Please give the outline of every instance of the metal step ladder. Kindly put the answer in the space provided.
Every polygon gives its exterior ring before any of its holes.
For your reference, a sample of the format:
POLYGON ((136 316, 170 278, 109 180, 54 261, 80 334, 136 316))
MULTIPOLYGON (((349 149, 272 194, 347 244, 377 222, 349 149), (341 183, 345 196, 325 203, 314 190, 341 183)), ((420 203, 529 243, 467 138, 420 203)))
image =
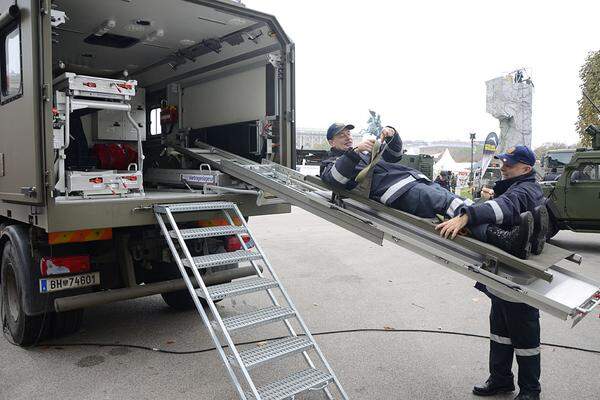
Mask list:
POLYGON ((190 203, 154 206, 155 215, 200 316, 209 332, 241 400, 275 400, 294 399, 296 395, 311 390, 321 390, 328 399, 348 399, 348 397, 273 269, 249 228, 235 203, 221 202, 190 203), (263 364, 301 353, 308 367, 300 371, 292 372, 282 379, 259 386, 253 380, 249 370, 263 364), (229 296, 238 296, 262 291, 269 296, 272 306, 244 314, 222 318, 214 302, 229 296), (272 323, 283 323, 287 329, 289 337, 269 341, 264 345, 239 351, 232 338, 233 333, 272 323), (239 262, 249 262, 255 268, 256 276, 209 287, 205 286, 200 270, 239 262), (238 251, 192 257, 185 240, 236 235, 242 249, 238 251), (178 229, 173 213, 221 211, 229 225, 203 228, 178 229), (255 246, 252 250, 242 237, 247 235, 255 246), (302 331, 297 333, 290 322, 295 319, 302 331), (314 353, 320 365, 319 370, 308 353, 314 353), (199 296, 206 300, 208 311, 202 306, 199 296), (199 288, 195 289, 189 273, 195 278, 199 288), (263 275, 259 263, 263 265, 269 277, 263 275), (276 291, 280 292, 283 305, 275 295, 276 291), (242 225, 233 223, 236 217, 242 225))

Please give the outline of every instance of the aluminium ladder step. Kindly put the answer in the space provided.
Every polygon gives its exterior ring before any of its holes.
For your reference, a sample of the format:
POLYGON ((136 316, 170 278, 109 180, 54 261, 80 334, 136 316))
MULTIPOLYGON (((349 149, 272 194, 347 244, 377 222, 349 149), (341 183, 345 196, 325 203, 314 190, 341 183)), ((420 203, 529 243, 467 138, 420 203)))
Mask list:
POLYGON ((197 203, 188 203, 172 204, 168 204, 154 205, 154 211, 165 215, 167 209, 174 213, 185 212, 208 211, 220 210, 227 209, 235 209, 235 204, 231 202, 201 202, 197 203))
MULTIPOLYGON (((237 251, 213 254, 195 257, 193 258, 194 266, 199 269, 208 268, 246 261, 260 260, 262 257, 260 253, 248 250, 237 250, 237 251)), ((188 267, 192 267, 186 257, 183 261, 184 266, 188 267)))
MULTIPOLYGON (((214 226, 201 228, 181 229, 179 230, 184 240, 196 239, 203 238, 223 236, 228 236, 247 233, 246 228, 242 226, 228 225, 223 226, 214 226)), ((170 236, 173 238, 177 238, 177 233, 174 231, 169 231, 170 236)))
MULTIPOLYGON (((313 343, 307 337, 289 337, 287 338, 269 341, 265 344, 261 346, 260 345, 240 352, 239 354, 244 365, 248 369, 253 368, 265 362, 288 356, 308 350, 313 347, 313 343)), ((235 363, 235 359, 231 354, 228 357, 232 363, 235 363)))
POLYGON ((210 296, 213 301, 220 300, 228 296, 235 296, 278 287, 278 283, 275 281, 270 279, 259 277, 254 277, 254 278, 238 280, 227 283, 207 287, 210 296))
MULTIPOLYGON (((258 388, 258 392, 262 400, 282 400, 291 398, 296 395, 307 390, 312 389, 323 388, 334 380, 330 374, 311 368, 305 370, 297 372, 281 380, 263 386, 258 388)), ((256 398, 250 393, 246 393, 247 398, 251 400, 256 398)))
POLYGON ((290 318, 295 316, 295 312, 289 307, 273 306, 270 307, 251 312, 233 316, 222 319, 222 321, 226 328, 229 332, 241 329, 258 326, 290 318))

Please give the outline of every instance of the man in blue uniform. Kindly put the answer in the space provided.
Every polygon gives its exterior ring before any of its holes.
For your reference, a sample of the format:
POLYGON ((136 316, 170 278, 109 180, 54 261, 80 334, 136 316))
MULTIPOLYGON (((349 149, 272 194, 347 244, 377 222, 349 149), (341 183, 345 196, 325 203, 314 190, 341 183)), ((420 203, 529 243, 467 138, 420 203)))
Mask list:
MULTIPOLYGON (((541 371, 540 360, 540 335, 539 310, 523 303, 515 303, 498 292, 477 283, 476 287, 486 293, 491 298, 490 329, 490 346, 489 365, 490 375, 486 383, 473 387, 473 394, 481 396, 488 396, 515 391, 512 371, 513 355, 516 355, 518 366, 518 383, 520 390, 517 400, 535 400, 539 399, 541 389, 539 379, 541 371)), ((493 190, 481 191, 487 201, 460 209, 462 214, 437 226, 443 236, 454 236, 465 227, 470 227, 473 235, 494 245, 496 240, 502 240, 502 234, 492 236, 484 234, 489 230, 483 228, 492 224, 507 227, 516 223, 524 211, 532 211, 535 219, 535 230, 532 251, 537 254, 541 252, 544 242, 541 238, 547 234, 548 216, 547 211, 543 205, 543 191, 535 179, 535 173, 532 168, 535 163, 535 156, 531 150, 525 146, 517 146, 496 157, 504 161, 501 169, 503 180, 497 182, 493 190)))
MULTIPOLYGON (((375 139, 367 139, 354 147, 350 131, 355 127, 349 124, 335 123, 328 128, 327 138, 332 147, 327 157, 321 164, 321 179, 332 186, 350 190, 364 188, 359 182, 361 175, 370 175, 366 178, 370 183, 366 189, 368 197, 389 206, 423 218, 432 218, 438 215, 444 215, 450 218, 461 215, 461 211, 474 204, 471 200, 461 198, 431 181, 421 172, 398 163, 402 156, 402 140, 394 128, 388 126, 381 131, 381 141, 386 144, 379 160, 374 160, 371 153, 375 144, 375 139)), ((490 243, 518 257, 525 258, 529 256, 532 237, 540 242, 539 249, 543 246, 540 231, 535 236, 534 221, 530 212, 520 219, 518 214, 512 219, 507 218, 504 225, 488 224, 483 221, 481 226, 474 224, 470 226, 475 237, 490 243)))
MULTIPOLYGON (((321 163, 321 178, 332 186, 351 190, 359 186, 358 177, 367 167, 372 169, 369 197, 389 206, 426 218, 433 217, 437 214, 444 214, 452 219, 437 226, 443 236, 454 237, 465 227, 478 239, 492 244, 518 257, 527 258, 531 250, 538 255, 544 247, 548 221, 547 210, 542 206, 543 194, 535 179, 534 170, 535 157, 531 149, 520 145, 497 157, 503 161, 502 171, 504 180, 498 182, 493 190, 482 191, 483 202, 476 204, 453 194, 434 183, 418 171, 396 163, 402 158, 402 141, 394 128, 386 126, 381 133, 382 142, 387 143, 380 160, 374 160, 370 154, 375 144, 374 139, 367 139, 354 148, 350 132, 355 126, 337 123, 331 125, 327 132, 327 138, 332 147, 328 158, 321 163)), ((511 371, 513 354, 516 354, 519 367, 518 382, 521 390, 517 400, 539 399, 540 356, 539 351, 540 331, 538 310, 525 304, 512 302, 478 283, 477 287, 485 291, 492 300, 492 310, 490 316, 491 343, 490 356, 490 377, 484 385, 476 386, 472 391, 477 395, 487 396, 514 390, 513 376, 511 371)))

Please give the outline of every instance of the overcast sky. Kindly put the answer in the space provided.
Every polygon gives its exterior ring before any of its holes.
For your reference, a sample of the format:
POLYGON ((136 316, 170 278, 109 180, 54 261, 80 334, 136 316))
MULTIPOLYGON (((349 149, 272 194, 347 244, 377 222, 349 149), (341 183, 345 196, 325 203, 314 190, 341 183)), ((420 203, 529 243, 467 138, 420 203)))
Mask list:
POLYGON ((485 81, 523 67, 529 68, 535 85, 533 103, 533 146, 555 141, 575 143, 578 139, 575 129, 577 101, 580 97, 578 71, 589 51, 600 49, 600 1, 504 1, 422 0, 417 1, 263 0, 243 0, 248 7, 275 15, 296 44, 297 64, 297 127, 326 127, 333 121, 344 121, 362 127, 366 125, 369 107, 382 114, 382 122, 397 127, 405 139, 468 139, 468 133, 473 130, 481 141, 489 131, 499 131, 497 120, 485 113, 485 81))

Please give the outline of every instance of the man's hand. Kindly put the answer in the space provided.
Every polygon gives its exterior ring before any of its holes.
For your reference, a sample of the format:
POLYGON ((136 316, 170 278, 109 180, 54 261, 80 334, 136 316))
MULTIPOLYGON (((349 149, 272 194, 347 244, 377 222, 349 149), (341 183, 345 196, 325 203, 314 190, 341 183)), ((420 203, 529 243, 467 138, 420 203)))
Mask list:
POLYGON ((483 187, 480 193, 481 198, 482 198, 485 200, 489 200, 493 198, 494 196, 494 190, 489 188, 483 187))
POLYGON ((370 139, 366 139, 357 146, 356 145, 355 150, 357 153, 368 152, 372 152, 375 141, 375 139, 369 138, 370 139))
POLYGON ((383 129, 380 134, 380 139, 382 143, 385 141, 385 138, 390 137, 394 137, 392 136, 396 133, 395 129, 388 127, 387 127, 383 129))
POLYGON ((468 214, 463 214, 441 223, 436 226, 436 230, 440 230, 440 235, 446 238, 451 237, 453 240, 461 230, 467 225, 468 221, 468 214))

